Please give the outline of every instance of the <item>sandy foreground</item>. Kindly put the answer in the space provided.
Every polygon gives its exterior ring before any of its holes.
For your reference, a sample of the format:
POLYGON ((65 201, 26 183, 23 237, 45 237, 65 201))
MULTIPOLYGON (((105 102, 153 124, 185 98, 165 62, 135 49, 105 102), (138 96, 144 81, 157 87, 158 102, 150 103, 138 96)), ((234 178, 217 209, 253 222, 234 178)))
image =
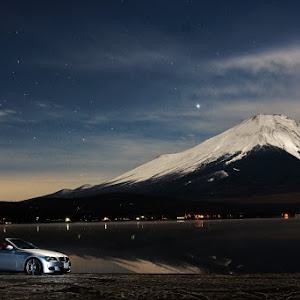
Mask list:
POLYGON ((300 274, 289 274, 277 275, 273 274, 237 275, 158 275, 124 274, 72 274, 52 276, 30 276, 23 274, 0 274, 0 299, 300 299, 300 274))

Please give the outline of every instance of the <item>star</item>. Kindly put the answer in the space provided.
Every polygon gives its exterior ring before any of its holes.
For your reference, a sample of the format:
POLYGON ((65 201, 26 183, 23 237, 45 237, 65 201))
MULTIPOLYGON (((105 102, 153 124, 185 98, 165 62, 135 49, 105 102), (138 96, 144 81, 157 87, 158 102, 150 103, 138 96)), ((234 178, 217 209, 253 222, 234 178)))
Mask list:
POLYGON ((196 106, 197 109, 200 109, 201 105, 197 103, 196 106))

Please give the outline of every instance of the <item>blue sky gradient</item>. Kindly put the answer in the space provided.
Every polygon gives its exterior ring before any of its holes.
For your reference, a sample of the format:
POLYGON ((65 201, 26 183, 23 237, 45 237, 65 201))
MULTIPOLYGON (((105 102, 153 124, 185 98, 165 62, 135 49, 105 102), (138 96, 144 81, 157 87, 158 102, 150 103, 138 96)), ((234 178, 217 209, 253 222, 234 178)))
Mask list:
POLYGON ((300 121, 299 89, 300 69, 300 34, 299 1, 190 1, 168 0, 160 1, 148 0, 54 1, 8 1, 1 4, 0 17, 1 54, 0 85, 0 169, 0 200, 20 200, 52 192, 64 187, 74 188, 86 183, 97 184, 121 174, 162 154, 183 151, 233 126, 249 116, 261 113, 282 113, 300 121))

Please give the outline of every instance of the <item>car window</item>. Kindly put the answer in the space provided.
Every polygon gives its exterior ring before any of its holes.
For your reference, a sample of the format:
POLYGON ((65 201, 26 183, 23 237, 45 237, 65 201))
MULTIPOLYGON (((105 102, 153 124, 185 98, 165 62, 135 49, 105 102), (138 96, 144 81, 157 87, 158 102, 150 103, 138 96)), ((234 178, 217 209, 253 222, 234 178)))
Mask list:
POLYGON ((10 241, 12 242, 11 243, 20 249, 36 249, 37 247, 30 243, 20 239, 14 239, 10 241))

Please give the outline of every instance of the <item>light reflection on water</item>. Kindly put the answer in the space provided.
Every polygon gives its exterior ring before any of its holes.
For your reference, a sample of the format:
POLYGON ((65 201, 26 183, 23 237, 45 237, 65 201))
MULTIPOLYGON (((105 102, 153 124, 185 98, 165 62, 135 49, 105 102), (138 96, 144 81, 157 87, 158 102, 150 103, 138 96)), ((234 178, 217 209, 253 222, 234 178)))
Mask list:
POLYGON ((72 261, 72 272, 98 272, 108 273, 112 272, 163 273, 239 272, 299 272, 300 264, 298 257, 300 250, 300 219, 245 219, 241 220, 202 220, 179 222, 173 221, 153 222, 115 222, 75 223, 8 225, 0 225, 0 237, 19 237, 29 241, 42 248, 64 252, 69 255, 72 261))

